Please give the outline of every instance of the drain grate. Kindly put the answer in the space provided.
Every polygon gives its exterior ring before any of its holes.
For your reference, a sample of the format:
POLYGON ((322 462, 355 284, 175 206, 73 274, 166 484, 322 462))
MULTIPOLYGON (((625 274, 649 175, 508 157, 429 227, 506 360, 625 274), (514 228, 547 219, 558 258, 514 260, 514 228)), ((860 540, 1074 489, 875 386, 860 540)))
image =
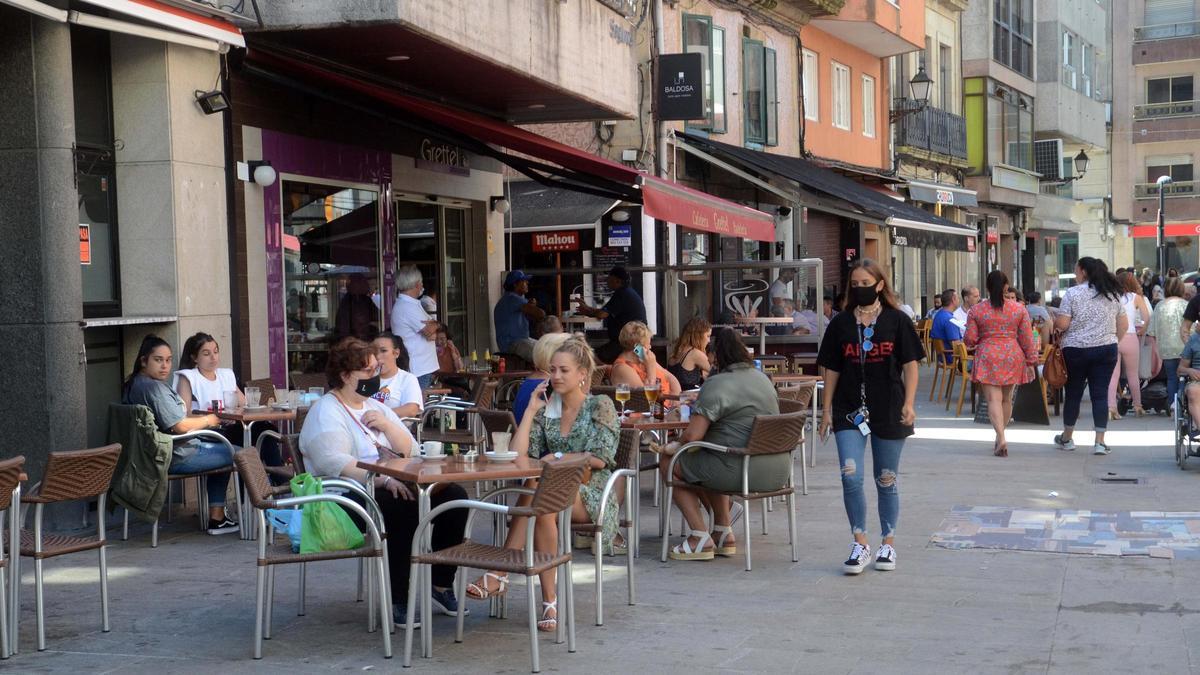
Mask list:
POLYGON ((1125 476, 1112 473, 1103 476, 1093 477, 1092 481, 1094 484, 1115 485, 1146 485, 1150 482, 1145 477, 1125 476))

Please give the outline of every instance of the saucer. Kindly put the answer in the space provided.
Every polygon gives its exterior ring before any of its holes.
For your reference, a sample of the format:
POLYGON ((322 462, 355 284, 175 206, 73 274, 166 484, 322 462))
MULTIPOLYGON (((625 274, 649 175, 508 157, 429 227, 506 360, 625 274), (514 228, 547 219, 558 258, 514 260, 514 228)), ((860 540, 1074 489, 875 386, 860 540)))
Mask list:
POLYGON ((436 461, 445 459, 449 457, 449 455, 442 453, 444 454, 433 456, 426 455, 424 454, 420 454, 419 457, 425 460, 436 461))
POLYGON ((292 405, 285 403, 281 404, 277 402, 276 404, 272 404, 272 408, 276 410, 292 410, 292 405))
POLYGON ((504 462, 510 462, 515 460, 518 456, 517 452, 500 453, 486 452, 484 454, 489 461, 504 462))
POLYGON ((265 410, 268 407, 265 405, 257 405, 253 406, 247 405, 243 407, 243 411, 250 411, 248 412, 265 410))

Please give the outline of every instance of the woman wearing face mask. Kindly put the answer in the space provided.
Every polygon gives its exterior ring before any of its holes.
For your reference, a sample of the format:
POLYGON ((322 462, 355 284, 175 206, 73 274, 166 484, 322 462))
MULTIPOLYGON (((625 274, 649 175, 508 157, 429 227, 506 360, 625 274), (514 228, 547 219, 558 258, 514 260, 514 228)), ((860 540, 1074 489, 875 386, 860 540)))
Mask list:
MULTIPOLYGON (((205 413, 190 415, 180 396, 167 384, 172 368, 172 352, 167 342, 154 335, 148 335, 142 342, 132 372, 124 385, 122 403, 129 405, 142 405, 150 408, 160 432, 176 435, 217 427, 221 422, 215 414, 205 413)), ((194 440, 174 446, 170 465, 170 474, 188 474, 199 473, 232 465, 233 459, 227 445, 209 441, 194 440)), ((207 478, 209 513, 208 533, 214 535, 224 534, 238 531, 240 525, 227 516, 224 507, 229 474, 215 474, 207 478)))
MULTIPOLYGON (((550 359, 549 381, 538 385, 510 445, 511 449, 538 459, 556 453, 591 453, 592 480, 581 486, 571 512, 572 522, 594 522, 599 512, 604 487, 614 467, 619 435, 619 422, 613 402, 606 396, 587 393, 596 362, 594 353, 583 337, 569 337, 550 359), (548 384, 553 393, 547 402, 548 384)), ((543 601, 539 631, 554 631, 558 625, 554 569, 541 574, 541 590, 543 601)), ((508 575, 494 570, 488 572, 467 587, 467 595, 478 600, 507 592, 508 575)), ((548 553, 556 551, 558 538, 557 513, 537 518, 534 535, 535 550, 548 553)), ((614 548, 626 545, 617 533, 617 507, 615 495, 610 495, 603 524, 605 542, 614 542, 614 548)), ((525 545, 527 518, 514 518, 504 545, 508 549, 520 549, 525 545)), ((522 497, 518 504, 528 504, 529 497, 522 497)))
POLYGON ((892 544, 899 513, 898 465, 905 438, 913 434, 918 367, 924 353, 911 320, 899 310, 882 267, 870 259, 860 259, 851 265, 846 297, 847 310, 835 316, 828 325, 818 356, 818 365, 824 368, 824 414, 818 431, 823 440, 833 428, 838 451, 845 507, 854 539, 848 559, 843 564, 844 574, 859 574, 866 568, 871 554, 868 542, 866 503, 863 480, 866 444, 870 439, 874 477, 877 489, 882 542, 875 559, 876 570, 895 570, 897 556, 892 544))
MULTIPOLYGON (((345 338, 330 350, 326 368, 329 391, 311 406, 300 435, 300 448, 309 469, 315 475, 340 476, 364 482, 367 472, 357 466, 358 461, 376 462, 382 459, 413 456, 415 440, 393 411, 374 397, 380 389, 380 371, 374 347, 356 338, 345 338)), ((419 508, 411 488, 389 477, 374 477, 375 497, 383 514, 387 532, 390 577, 392 581, 394 620, 401 625, 405 622, 412 539, 419 517, 419 508)), ((435 551, 461 543, 464 538, 467 510, 455 509, 442 514, 433 520, 432 546, 435 551)), ((453 616, 459 607, 452 588, 456 566, 433 566, 433 608, 453 616)), ((444 484, 432 492, 432 507, 468 496, 457 484, 444 484)))

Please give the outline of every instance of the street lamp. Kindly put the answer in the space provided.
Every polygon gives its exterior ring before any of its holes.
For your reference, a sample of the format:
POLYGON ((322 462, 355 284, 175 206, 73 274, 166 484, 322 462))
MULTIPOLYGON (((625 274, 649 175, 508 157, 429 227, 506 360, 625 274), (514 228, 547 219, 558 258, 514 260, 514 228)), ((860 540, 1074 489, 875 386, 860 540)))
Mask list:
POLYGON ((1080 179, 1085 175, 1089 165, 1090 159, 1082 149, 1073 159, 1075 170, 1075 175, 1065 178, 1047 181, 1042 182, 1053 185, 1064 185, 1080 179))
POLYGON ((907 106, 910 99, 900 98, 902 108, 891 110, 889 114, 890 121, 894 122, 903 117, 921 111, 927 106, 933 82, 931 78, 927 75, 923 65, 909 83, 912 100, 916 104, 911 107, 907 106))
POLYGON ((1156 181, 1158 192, 1157 235, 1157 249, 1159 265, 1158 274, 1165 275, 1167 267, 1167 252, 1165 238, 1165 198, 1166 186, 1172 182, 1172 178, 1168 175, 1164 175, 1159 177, 1156 181))

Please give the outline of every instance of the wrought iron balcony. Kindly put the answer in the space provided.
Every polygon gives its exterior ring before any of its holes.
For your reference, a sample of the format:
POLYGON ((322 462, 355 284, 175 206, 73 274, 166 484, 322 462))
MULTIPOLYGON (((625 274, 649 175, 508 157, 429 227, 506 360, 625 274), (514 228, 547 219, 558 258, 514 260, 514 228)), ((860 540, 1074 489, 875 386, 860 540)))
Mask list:
MULTIPOLYGON (((1194 197, 1197 193, 1197 183, 1193 181, 1179 181, 1166 184, 1165 198, 1180 197, 1194 197)), ((1156 198, 1158 195, 1158 187, 1157 183, 1136 183, 1134 186, 1134 196, 1139 199, 1150 198, 1156 198)))
POLYGON ((1187 116, 1196 115, 1200 110, 1200 102, 1194 101, 1179 101, 1159 103, 1154 103, 1135 105, 1134 115, 1136 119, 1144 119, 1187 116))
MULTIPOLYGON (((967 159, 966 126, 964 118, 935 107, 928 106, 901 117, 895 122, 896 146, 901 153, 904 148, 922 150, 962 160, 967 159)), ((894 111, 913 107, 915 102, 905 99, 898 99, 892 103, 894 111)))
POLYGON ((1187 22, 1151 25, 1134 28, 1134 41, 1136 42, 1190 37, 1200 35, 1200 20, 1187 22))

